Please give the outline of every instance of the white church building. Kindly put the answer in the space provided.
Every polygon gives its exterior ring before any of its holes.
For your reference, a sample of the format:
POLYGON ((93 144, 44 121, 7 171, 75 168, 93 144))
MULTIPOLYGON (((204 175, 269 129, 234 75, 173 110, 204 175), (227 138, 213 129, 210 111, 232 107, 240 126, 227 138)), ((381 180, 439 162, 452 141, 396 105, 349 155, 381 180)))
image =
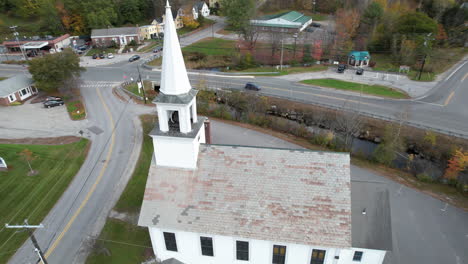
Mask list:
POLYGON ((207 264, 355 264, 359 263, 372 264, 382 264, 386 254, 386 250, 353 247, 350 166, 350 154, 299 150, 205 144, 205 117, 196 116, 196 90, 192 89, 187 74, 170 7, 167 2, 166 13, 165 33, 160 95, 155 99, 159 119, 151 133, 155 151, 148 177, 138 225, 148 227, 155 256, 164 263, 207 264))

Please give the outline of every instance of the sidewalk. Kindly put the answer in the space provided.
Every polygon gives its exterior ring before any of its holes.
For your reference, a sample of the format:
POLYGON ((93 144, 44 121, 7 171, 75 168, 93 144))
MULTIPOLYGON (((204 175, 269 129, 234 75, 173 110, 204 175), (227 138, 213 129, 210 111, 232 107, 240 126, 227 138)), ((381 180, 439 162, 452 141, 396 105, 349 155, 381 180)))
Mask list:
POLYGON ((372 85, 382 85, 405 91, 412 98, 418 97, 426 93, 434 87, 439 82, 421 82, 410 80, 406 75, 388 74, 379 72, 365 71, 363 75, 356 75, 354 70, 349 69, 344 72, 346 73, 338 74, 334 68, 331 68, 326 71, 294 74, 287 75, 276 77, 274 77, 297 82, 308 79, 318 79, 329 78, 372 85))

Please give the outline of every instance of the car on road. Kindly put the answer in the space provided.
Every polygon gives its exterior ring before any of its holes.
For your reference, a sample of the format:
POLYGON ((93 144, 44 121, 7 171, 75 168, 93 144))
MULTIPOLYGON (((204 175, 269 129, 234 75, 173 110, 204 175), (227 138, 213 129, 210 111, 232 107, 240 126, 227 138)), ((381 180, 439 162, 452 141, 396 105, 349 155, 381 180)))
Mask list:
POLYGON ((358 68, 356 71, 356 75, 363 75, 364 69, 362 68, 358 68))
POLYGON ((60 106, 64 104, 64 101, 62 100, 51 100, 43 102, 44 107, 47 108, 55 107, 56 106, 60 106))
POLYGON ((337 70, 338 73, 344 73, 345 69, 346 69, 346 65, 342 64, 339 64, 337 70))
POLYGON ((132 62, 140 59, 140 56, 138 55, 133 55, 133 56, 129 58, 129 62, 132 62))
POLYGON ((260 91, 260 87, 256 84, 249 82, 247 83, 246 84, 244 88, 247 90, 260 91))
POLYGON ((108 59, 110 59, 114 58, 114 55, 111 53, 110 52, 107 56, 108 59))
POLYGON ((157 48, 153 49, 153 53, 157 53, 162 51, 163 49, 163 47, 155 47, 157 48))

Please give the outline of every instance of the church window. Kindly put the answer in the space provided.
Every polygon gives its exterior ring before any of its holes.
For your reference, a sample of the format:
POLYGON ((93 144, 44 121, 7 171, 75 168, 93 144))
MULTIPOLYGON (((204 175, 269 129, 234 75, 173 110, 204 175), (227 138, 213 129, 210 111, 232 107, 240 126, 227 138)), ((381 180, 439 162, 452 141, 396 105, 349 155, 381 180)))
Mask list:
POLYGON ((236 254, 237 260, 243 260, 248 261, 249 259, 249 242, 245 241, 236 241, 236 254))
POLYGON ((322 264, 324 263, 325 255, 326 251, 324 250, 318 250, 314 249, 312 252, 311 260, 310 264, 322 264))
POLYGON ((164 232, 163 232, 166 248, 169 251, 178 251, 177 249, 177 245, 175 235, 174 233, 164 232))
POLYGON ((273 255, 272 264, 285 264, 286 246, 274 245, 273 250, 273 255))
POLYGON ((362 258, 363 254, 363 252, 361 251, 356 251, 354 252, 353 261, 357 261, 360 262, 362 258))
POLYGON ((201 247, 202 255, 207 256, 214 256, 213 246, 213 242, 211 237, 200 237, 201 247))

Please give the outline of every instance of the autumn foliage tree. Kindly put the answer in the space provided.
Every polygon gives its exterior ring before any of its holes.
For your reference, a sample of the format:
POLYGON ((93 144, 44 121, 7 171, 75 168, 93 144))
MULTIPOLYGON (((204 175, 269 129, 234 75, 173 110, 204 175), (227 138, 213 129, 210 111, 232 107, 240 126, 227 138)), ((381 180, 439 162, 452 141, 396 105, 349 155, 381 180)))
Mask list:
POLYGON ((358 27, 360 23, 360 16, 359 12, 355 9, 339 9, 336 13, 336 32, 337 34, 334 47, 335 52, 339 54, 336 55, 344 55, 353 49, 353 39, 356 35, 358 27))
POLYGON ((444 175, 444 178, 451 179, 456 179, 459 173, 463 171, 467 168, 468 164, 468 152, 466 152, 462 150, 456 150, 453 155, 451 159, 448 160, 448 164, 444 175))

